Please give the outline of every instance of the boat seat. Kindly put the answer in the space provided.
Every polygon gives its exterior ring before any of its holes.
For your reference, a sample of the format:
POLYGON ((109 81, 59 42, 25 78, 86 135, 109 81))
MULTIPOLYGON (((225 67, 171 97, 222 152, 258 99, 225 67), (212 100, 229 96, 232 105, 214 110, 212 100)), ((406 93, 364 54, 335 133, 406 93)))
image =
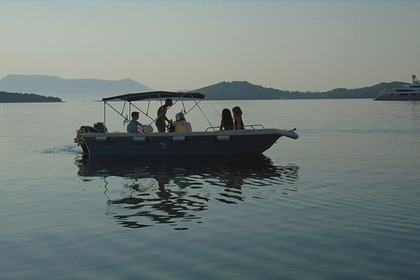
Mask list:
POLYGON ((192 128, 190 123, 184 120, 185 121, 179 121, 175 122, 175 132, 192 132, 192 128))

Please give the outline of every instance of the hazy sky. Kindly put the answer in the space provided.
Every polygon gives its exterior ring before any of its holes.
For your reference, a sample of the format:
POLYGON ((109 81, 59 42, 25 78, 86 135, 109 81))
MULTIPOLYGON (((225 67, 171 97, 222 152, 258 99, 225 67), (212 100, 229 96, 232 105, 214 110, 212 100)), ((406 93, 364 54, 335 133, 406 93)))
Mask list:
POLYGON ((284 90, 317 91, 329 90, 338 87, 354 88, 368 86, 381 82, 400 81, 410 82, 412 73, 420 76, 420 1, 416 0, 295 0, 284 1, 246 0, 199 0, 75 0, 71 1, 49 0, 0 0, 0 79, 9 74, 33 74, 54 75, 69 79, 78 78, 92 78, 116 80, 130 78, 154 89, 167 90, 194 89, 224 81, 248 81, 255 84, 284 90))

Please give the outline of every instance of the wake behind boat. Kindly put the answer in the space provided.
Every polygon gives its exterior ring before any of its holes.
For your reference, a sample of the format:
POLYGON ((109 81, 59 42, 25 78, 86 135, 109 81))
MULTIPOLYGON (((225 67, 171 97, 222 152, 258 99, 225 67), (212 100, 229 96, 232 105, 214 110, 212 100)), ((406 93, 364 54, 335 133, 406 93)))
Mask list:
POLYGON ((203 112, 198 104, 206 97, 202 93, 190 92, 178 92, 156 91, 155 92, 133 93, 104 98, 104 123, 97 123, 93 126, 82 126, 76 132, 75 142, 82 147, 85 154, 91 156, 188 156, 249 155, 261 154, 268 149, 282 136, 295 139, 299 138, 294 129, 290 130, 271 128, 266 129, 261 125, 246 125, 245 129, 235 130, 220 130, 220 127, 211 125, 204 131, 192 131, 190 123, 185 120, 185 116, 193 109, 198 107, 203 112), (168 98, 174 99, 174 103, 182 103, 183 111, 177 114, 178 119, 174 122, 170 132, 153 132, 153 125, 156 118, 149 116, 150 101, 155 100, 164 100, 168 98), (138 110, 151 120, 150 124, 139 127, 139 133, 117 132, 108 132, 106 128, 106 111, 108 107, 125 119, 126 110, 130 114, 133 109, 138 110), (148 101, 147 110, 142 110, 134 103, 138 101, 148 101), (123 103, 120 110, 115 107, 114 102, 123 103), (194 102, 183 102, 188 99, 194 102))
POLYGON ((412 84, 406 85, 402 87, 398 88, 386 89, 379 94, 374 100, 395 101, 411 101, 420 100, 420 83, 418 79, 417 80, 416 75, 412 75, 412 84))

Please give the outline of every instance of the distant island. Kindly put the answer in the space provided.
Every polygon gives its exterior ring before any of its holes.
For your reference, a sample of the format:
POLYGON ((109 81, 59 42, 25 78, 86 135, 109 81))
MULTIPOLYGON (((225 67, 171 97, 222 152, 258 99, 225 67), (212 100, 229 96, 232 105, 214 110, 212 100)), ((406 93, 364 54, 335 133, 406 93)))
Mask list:
POLYGON ((223 82, 195 90, 206 95, 206 99, 211 100, 234 100, 273 99, 364 99, 362 98, 373 99, 382 91, 386 88, 400 87, 408 83, 401 82, 381 83, 373 86, 355 89, 339 88, 324 92, 310 92, 288 91, 274 89, 252 84, 246 81, 234 81, 232 82, 223 82))
POLYGON ((17 92, 29 92, 44 95, 58 97, 65 101, 94 101, 101 100, 105 97, 110 96, 134 92, 152 91, 150 88, 130 79, 125 79, 113 81, 114 80, 88 79, 65 79, 57 76, 37 75, 8 75, 0 80, 0 91, 17 92))
MULTIPOLYGON (((128 93, 152 91, 154 90, 142 84, 130 79, 125 79, 113 81, 111 80, 87 79, 64 79, 56 76, 34 75, 9 75, 0 80, 0 91, 3 91, 0 97, 0 102, 61 102, 61 100, 68 101, 98 101, 105 97, 128 93), (10 92, 31 92, 36 94, 24 94, 20 95, 15 93, 10 96, 10 92), (45 95, 57 97, 45 97, 45 95), (13 101, 3 101, 5 100, 15 100, 13 101)), ((407 84, 402 82, 381 83, 376 85, 354 89, 338 88, 323 92, 306 92, 282 90, 255 85, 247 81, 236 81, 228 82, 224 81, 219 83, 193 90, 205 94, 207 100, 257 100, 282 99, 373 99, 382 91, 387 88, 393 88, 400 87, 407 84)))
POLYGON ((45 102, 63 102, 60 98, 40 95, 31 93, 14 93, 10 92, 0 91, 0 103, 31 103, 40 102, 38 103, 45 102))

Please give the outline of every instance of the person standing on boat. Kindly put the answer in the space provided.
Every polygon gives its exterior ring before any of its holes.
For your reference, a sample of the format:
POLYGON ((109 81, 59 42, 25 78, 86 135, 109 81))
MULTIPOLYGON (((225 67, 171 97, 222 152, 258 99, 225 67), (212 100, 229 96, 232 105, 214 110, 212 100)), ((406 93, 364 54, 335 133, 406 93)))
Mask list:
POLYGON ((230 110, 225 108, 225 109, 222 110, 222 117, 220 126, 220 130, 232 130, 234 127, 233 122, 232 115, 230 111, 230 110))
POLYGON ((240 107, 237 106, 232 109, 233 115, 234 125, 234 129, 238 130, 239 129, 244 129, 244 125, 242 119, 242 111, 240 107))
POLYGON ((166 123, 167 121, 169 125, 171 122, 166 116, 167 109, 173 104, 172 99, 169 98, 165 100, 165 104, 160 107, 159 108, 157 112, 157 118, 155 122, 155 124, 158 130, 158 132, 165 132, 166 123))
POLYGON ((139 116, 139 112, 135 112, 135 111, 131 113, 132 120, 131 118, 130 122, 127 125, 127 132, 132 133, 138 133, 139 131, 139 126, 141 126, 141 123, 138 122, 139 116))

